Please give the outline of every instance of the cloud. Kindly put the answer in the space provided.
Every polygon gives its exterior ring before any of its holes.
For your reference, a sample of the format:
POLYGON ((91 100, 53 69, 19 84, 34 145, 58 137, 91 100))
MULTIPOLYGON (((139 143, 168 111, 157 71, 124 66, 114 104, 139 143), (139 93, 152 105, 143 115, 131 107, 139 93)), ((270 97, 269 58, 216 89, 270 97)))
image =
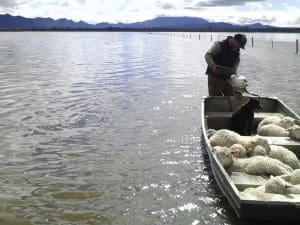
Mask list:
POLYGON ((5 8, 13 8, 19 5, 21 5, 25 3, 27 3, 30 1, 26 0, 28 1, 24 0, 0 0, 0 7, 5 8))
POLYGON ((205 10, 205 7, 199 7, 195 6, 197 7, 190 6, 186 6, 188 7, 184 7, 184 9, 189 10, 200 11, 205 10))
POLYGON ((125 10, 128 5, 130 2, 130 0, 125 0, 121 5, 119 8, 120 11, 121 9, 121 11, 125 10))
POLYGON ((164 3, 159 1, 158 3, 157 1, 157 5, 156 3, 157 7, 158 7, 164 10, 176 9, 176 7, 172 4, 168 2, 164 3))
POLYGON ((63 2, 61 4, 62 7, 68 7, 69 5, 67 1, 63 2))
POLYGON ((289 22, 293 25, 299 25, 300 23, 300 17, 299 17, 294 20, 289 22))
POLYGON ((77 0, 80 4, 84 5, 86 1, 87 0, 77 0))
POLYGON ((263 2, 267 0, 229 0, 207 0, 205 1, 200 1, 195 4, 196 7, 212 7, 225 6, 229 6, 244 5, 245 3, 254 2, 263 2))
POLYGON ((254 10, 252 11, 262 10, 263 8, 262 4, 260 3, 250 2, 252 3, 246 3, 246 5, 248 8, 248 10, 254 10))
POLYGON ((276 22, 276 17, 271 17, 263 16, 259 18, 251 18, 247 17, 247 18, 245 17, 239 18, 239 23, 244 24, 263 23, 261 24, 271 24, 275 22, 276 22))

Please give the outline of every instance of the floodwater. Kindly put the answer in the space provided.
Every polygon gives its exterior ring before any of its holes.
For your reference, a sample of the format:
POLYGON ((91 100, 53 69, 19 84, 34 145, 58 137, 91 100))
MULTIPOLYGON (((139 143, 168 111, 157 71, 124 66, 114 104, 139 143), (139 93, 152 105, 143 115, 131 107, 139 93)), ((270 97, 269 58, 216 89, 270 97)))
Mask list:
MULTIPOLYGON (((185 33, 117 33, 85 32, 9 32, 0 34, 0 224, 11 225, 22 224, 77 225, 94 224, 109 225, 140 224, 164 224, 181 225, 214 224, 251 225, 256 223, 239 221, 213 179, 201 138, 201 97, 207 95, 204 55, 212 40, 223 39, 228 34, 222 33, 207 34, 185 33)), ((299 86, 299 56, 295 54, 295 42, 293 34, 285 34, 286 39, 282 40, 282 35, 272 34, 273 48, 264 34, 254 34, 254 47, 249 40, 245 51, 241 51, 240 74, 248 78, 250 91, 265 96, 277 96, 296 112, 300 112, 299 86)))

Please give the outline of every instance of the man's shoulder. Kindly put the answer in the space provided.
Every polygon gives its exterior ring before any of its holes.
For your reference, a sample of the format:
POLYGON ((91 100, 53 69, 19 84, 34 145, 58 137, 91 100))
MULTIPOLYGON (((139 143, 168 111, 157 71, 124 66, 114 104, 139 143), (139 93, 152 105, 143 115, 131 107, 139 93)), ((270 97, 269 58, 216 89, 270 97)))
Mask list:
POLYGON ((221 41, 215 41, 212 46, 212 48, 214 51, 218 51, 218 53, 221 49, 221 41))
POLYGON ((218 48, 220 48, 222 44, 222 41, 216 41, 213 43, 213 47, 214 46, 218 48))

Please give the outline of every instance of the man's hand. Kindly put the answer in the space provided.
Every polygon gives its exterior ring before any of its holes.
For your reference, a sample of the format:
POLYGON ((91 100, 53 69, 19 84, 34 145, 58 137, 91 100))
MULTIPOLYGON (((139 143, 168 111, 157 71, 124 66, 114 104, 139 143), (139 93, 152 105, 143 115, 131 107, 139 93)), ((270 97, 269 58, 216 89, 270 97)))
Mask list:
POLYGON ((213 64, 211 67, 211 68, 214 73, 218 73, 219 71, 220 65, 216 64, 213 64))

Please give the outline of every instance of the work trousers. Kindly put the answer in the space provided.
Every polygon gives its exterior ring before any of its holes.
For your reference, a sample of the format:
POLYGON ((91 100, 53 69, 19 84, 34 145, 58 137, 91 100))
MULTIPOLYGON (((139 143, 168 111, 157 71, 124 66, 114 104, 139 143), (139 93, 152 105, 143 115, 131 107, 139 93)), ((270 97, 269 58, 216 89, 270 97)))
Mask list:
POLYGON ((217 77, 215 75, 209 74, 208 77, 208 86, 209 96, 233 96, 234 94, 234 92, 232 86, 229 82, 229 79, 225 80, 217 77))

